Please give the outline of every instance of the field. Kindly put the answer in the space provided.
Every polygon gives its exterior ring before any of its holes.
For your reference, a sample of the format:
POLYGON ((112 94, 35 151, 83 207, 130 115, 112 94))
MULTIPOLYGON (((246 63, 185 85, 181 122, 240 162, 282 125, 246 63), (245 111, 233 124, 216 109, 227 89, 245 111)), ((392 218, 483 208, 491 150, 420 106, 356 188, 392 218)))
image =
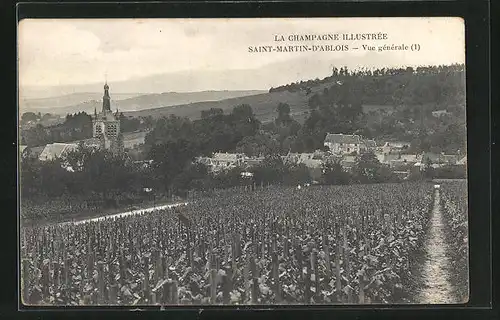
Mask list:
MULTIPOLYGON (((265 123, 273 121, 277 114, 276 109, 279 103, 285 103, 289 104, 291 111, 291 115, 298 121, 303 123, 307 117, 309 112, 308 99, 315 93, 320 92, 332 84, 324 84, 313 87, 311 93, 307 95, 304 91, 294 92, 284 91, 256 94, 216 101, 206 101, 158 108, 154 108, 138 111, 124 112, 125 116, 140 117, 145 117, 150 116, 154 118, 160 118, 165 116, 174 115, 182 117, 187 117, 192 120, 200 119, 202 110, 208 110, 211 108, 221 108, 226 114, 231 112, 234 107, 243 104, 247 104, 251 106, 258 120, 265 123)), ((382 109, 391 110, 393 106, 380 106, 366 105, 362 107, 365 113, 382 109)))
POLYGON ((464 302, 468 301, 469 293, 469 285, 468 281, 469 277, 468 266, 469 251, 468 240, 468 221, 467 180, 450 180, 442 183, 443 193, 441 200, 441 204, 444 216, 447 222, 447 240, 449 245, 450 259, 453 263, 453 268, 450 275, 450 281, 455 284, 457 291, 457 300, 464 302))
MULTIPOLYGON (((191 194, 186 206, 147 214, 89 223, 23 228, 21 234, 22 299, 26 305, 104 305, 233 304, 279 304, 412 303, 407 280, 413 276, 415 252, 422 246, 434 195, 433 184, 423 183, 393 184, 338 186, 317 186, 302 188, 258 187, 254 190, 240 188, 204 194, 191 194)), ((451 213, 457 220, 464 221, 463 198, 457 196, 463 189, 454 186, 441 189, 447 208, 460 208, 451 213)))

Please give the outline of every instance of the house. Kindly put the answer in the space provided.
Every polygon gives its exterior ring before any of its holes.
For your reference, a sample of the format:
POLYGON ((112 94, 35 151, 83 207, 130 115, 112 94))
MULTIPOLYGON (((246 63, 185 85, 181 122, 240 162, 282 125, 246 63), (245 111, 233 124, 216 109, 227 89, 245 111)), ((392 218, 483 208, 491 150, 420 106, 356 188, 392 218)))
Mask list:
POLYGON ((423 153, 421 157, 421 162, 425 164, 425 163, 430 162, 431 164, 446 165, 455 165, 459 160, 459 156, 457 155, 446 155, 443 153, 440 154, 428 152, 427 153, 423 153))
POLYGON ((311 159, 313 158, 314 154, 312 153, 289 153, 285 156, 280 157, 282 158, 283 162, 288 163, 294 164, 295 163, 300 163, 306 160, 311 159))
POLYGON ((400 156, 399 154, 379 153, 377 153, 375 154, 379 162, 383 164, 388 164, 392 161, 394 160, 398 160, 400 156))
POLYGON ((215 163, 215 165, 225 167, 235 167, 243 164, 244 160, 247 157, 243 154, 237 153, 215 153, 212 158, 215 163))
POLYGON ((350 154, 354 152, 360 153, 362 146, 362 141, 359 135, 340 134, 336 134, 328 133, 325 138, 324 142, 324 146, 328 147, 331 152, 337 154, 350 154))
POLYGON ((47 144, 43 150, 38 157, 40 161, 48 161, 53 160, 57 158, 63 158, 68 152, 73 151, 77 149, 78 145, 74 143, 54 143, 50 144, 47 144))
POLYGON ((421 162, 425 164, 427 162, 433 163, 437 163, 439 162, 440 154, 428 152, 424 152, 421 156, 421 162))
POLYGON ((412 165, 420 161, 421 157, 421 155, 408 154, 384 153, 377 153, 375 154, 379 162, 383 164, 387 164, 391 167, 396 166, 401 166, 412 165))
POLYGON ((216 172, 224 170, 229 170, 244 165, 246 157, 244 154, 222 153, 214 153, 213 157, 199 157, 195 160, 200 163, 205 164, 211 171, 216 172))
POLYGON ((132 149, 137 148, 141 146, 145 143, 145 139, 147 132, 145 131, 138 131, 136 132, 124 133, 123 136, 123 140, 124 148, 129 150, 132 149))
POLYGON ((136 160, 132 162, 134 163, 134 164, 144 169, 150 168, 153 163, 153 160, 136 160))
POLYGON ((283 162, 287 164, 304 164, 306 167, 311 168, 319 168, 321 167, 323 163, 322 156, 318 153, 314 152, 316 153, 290 153, 286 156, 282 157, 283 162))
POLYGON ((409 148, 411 143, 409 142, 403 142, 397 141, 399 142, 387 142, 383 145, 382 150, 383 153, 385 154, 396 153, 400 153, 404 151, 409 148))
POLYGON ((410 164, 414 164, 420 161, 421 157, 420 155, 408 154, 402 154, 398 157, 403 160, 405 160, 403 161, 410 164))
POLYGON ((245 158, 244 161, 244 166, 247 168, 253 167, 258 165, 264 161, 264 157, 253 157, 251 158, 245 158))
POLYGON ((88 139, 73 141, 72 143, 79 145, 81 143, 83 143, 83 146, 89 148, 100 148, 101 144, 101 143, 100 139, 96 138, 88 138, 88 139))

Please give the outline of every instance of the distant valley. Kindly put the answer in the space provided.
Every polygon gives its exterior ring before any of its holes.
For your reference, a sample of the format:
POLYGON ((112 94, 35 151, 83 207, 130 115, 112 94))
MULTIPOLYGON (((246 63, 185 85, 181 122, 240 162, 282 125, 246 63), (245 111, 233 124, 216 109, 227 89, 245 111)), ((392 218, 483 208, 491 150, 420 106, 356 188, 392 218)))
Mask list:
MULTIPOLYGON (((322 92, 324 88, 331 87, 331 82, 311 87, 311 91, 308 95, 305 91, 290 92, 290 91, 269 92, 232 98, 216 101, 207 101, 177 105, 169 107, 146 109, 140 111, 124 112, 125 116, 138 117, 145 117, 150 116, 156 119, 171 115, 188 118, 194 120, 201 118, 201 111, 213 108, 221 108, 226 114, 230 113, 233 107, 244 104, 250 105, 257 119, 264 123, 273 121, 277 114, 276 109, 279 103, 285 103, 290 106, 291 114, 293 118, 301 123, 308 117, 309 110, 308 101, 311 96, 315 93, 322 92)), ((363 111, 367 113, 373 110, 377 110, 381 109, 392 110, 394 106, 388 105, 368 105, 363 105, 363 111)))
MULTIPOLYGON (((212 91, 190 92, 169 92, 157 94, 125 93, 112 93, 112 107, 114 111, 117 107, 120 111, 126 112, 141 111, 157 108, 161 108, 208 101, 210 102, 261 94, 267 91, 259 90, 242 90, 240 91, 212 91)), ((93 113, 95 109, 100 110, 102 106, 102 93, 96 92, 84 92, 46 98, 30 99, 20 99, 20 113, 29 112, 34 112, 49 113, 63 115, 80 112, 93 113)))

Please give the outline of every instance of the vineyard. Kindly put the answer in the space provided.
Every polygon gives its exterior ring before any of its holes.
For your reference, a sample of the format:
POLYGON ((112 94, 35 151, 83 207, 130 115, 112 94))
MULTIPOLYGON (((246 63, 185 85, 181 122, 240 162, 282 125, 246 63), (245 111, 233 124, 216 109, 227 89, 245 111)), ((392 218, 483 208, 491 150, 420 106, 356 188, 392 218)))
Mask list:
MULTIPOLYGON (((215 192, 211 195, 191 197, 188 205, 144 214, 81 224, 70 224, 23 228, 21 232, 21 292, 23 303, 30 305, 123 305, 284 304, 409 303, 407 283, 415 263, 413 253, 422 246, 433 203, 433 184, 425 183, 388 184, 340 186, 314 186, 303 188, 265 187, 254 190, 235 189, 215 192)), ((463 221, 467 219, 464 192, 459 186, 443 187, 442 196, 446 214, 454 217, 452 228, 463 233, 456 241, 464 241, 463 221)))
POLYGON ((452 275, 452 282, 456 283, 457 295, 457 300, 464 302, 468 300, 468 290, 469 286, 468 281, 469 276, 468 271, 468 218, 467 183, 464 181, 448 182, 442 185, 442 194, 441 203, 445 217, 448 222, 448 241, 451 247, 450 249, 451 260, 454 261, 452 275))

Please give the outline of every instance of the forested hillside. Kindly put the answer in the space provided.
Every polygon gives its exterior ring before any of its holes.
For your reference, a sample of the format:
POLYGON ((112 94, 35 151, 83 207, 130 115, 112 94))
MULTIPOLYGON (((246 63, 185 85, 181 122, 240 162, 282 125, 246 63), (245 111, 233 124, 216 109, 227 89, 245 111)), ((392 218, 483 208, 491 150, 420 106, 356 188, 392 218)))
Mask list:
MULTIPOLYGON (((241 104, 233 110, 226 108, 211 108, 209 112, 201 110, 196 120, 192 121, 187 118, 181 120, 174 114, 160 121, 147 140, 151 144, 173 138, 175 134, 197 141, 204 141, 209 137, 215 137, 219 141, 228 141, 228 143, 218 143, 220 151, 235 151, 238 144, 250 143, 261 148, 262 144, 279 145, 278 149, 271 147, 266 148, 286 152, 305 152, 323 148, 323 143, 326 133, 360 134, 367 138, 373 138, 377 140, 403 140, 411 142, 411 152, 431 151, 442 152, 465 151, 465 82, 463 65, 434 67, 398 69, 386 69, 371 71, 349 71, 344 68, 333 70, 332 76, 324 79, 296 83, 277 88, 270 89, 270 95, 279 95, 283 98, 303 95, 308 96, 307 104, 302 106, 292 99, 268 104, 266 121, 262 121, 263 108, 251 104, 249 100, 255 97, 246 97, 248 103, 241 104), (259 130, 253 135, 234 134, 233 130, 238 131, 237 124, 233 123, 231 113, 238 109, 246 111, 248 119, 260 124, 259 130), (303 108, 303 121, 296 121, 297 108, 303 108), (447 110, 446 115, 438 117, 431 113, 437 110, 447 110), (179 128, 174 134, 172 128, 179 128)), ((206 147, 211 144, 202 143, 206 147)))
MULTIPOLYGON (((358 94, 362 104, 375 105, 413 106, 417 105, 432 104, 438 108, 463 107, 465 102, 465 70, 464 65, 457 65, 447 66, 435 66, 412 68, 412 67, 396 69, 392 68, 371 70, 360 69, 351 71, 346 68, 333 68, 332 75, 321 80, 320 79, 298 82, 270 89, 269 92, 277 92, 286 91, 291 92, 304 91, 309 94, 320 86, 324 92, 323 98, 327 99, 338 95, 343 81, 349 81, 353 90, 358 94)), ((310 99, 312 104, 320 103, 319 97, 322 93, 314 93, 310 99)))

